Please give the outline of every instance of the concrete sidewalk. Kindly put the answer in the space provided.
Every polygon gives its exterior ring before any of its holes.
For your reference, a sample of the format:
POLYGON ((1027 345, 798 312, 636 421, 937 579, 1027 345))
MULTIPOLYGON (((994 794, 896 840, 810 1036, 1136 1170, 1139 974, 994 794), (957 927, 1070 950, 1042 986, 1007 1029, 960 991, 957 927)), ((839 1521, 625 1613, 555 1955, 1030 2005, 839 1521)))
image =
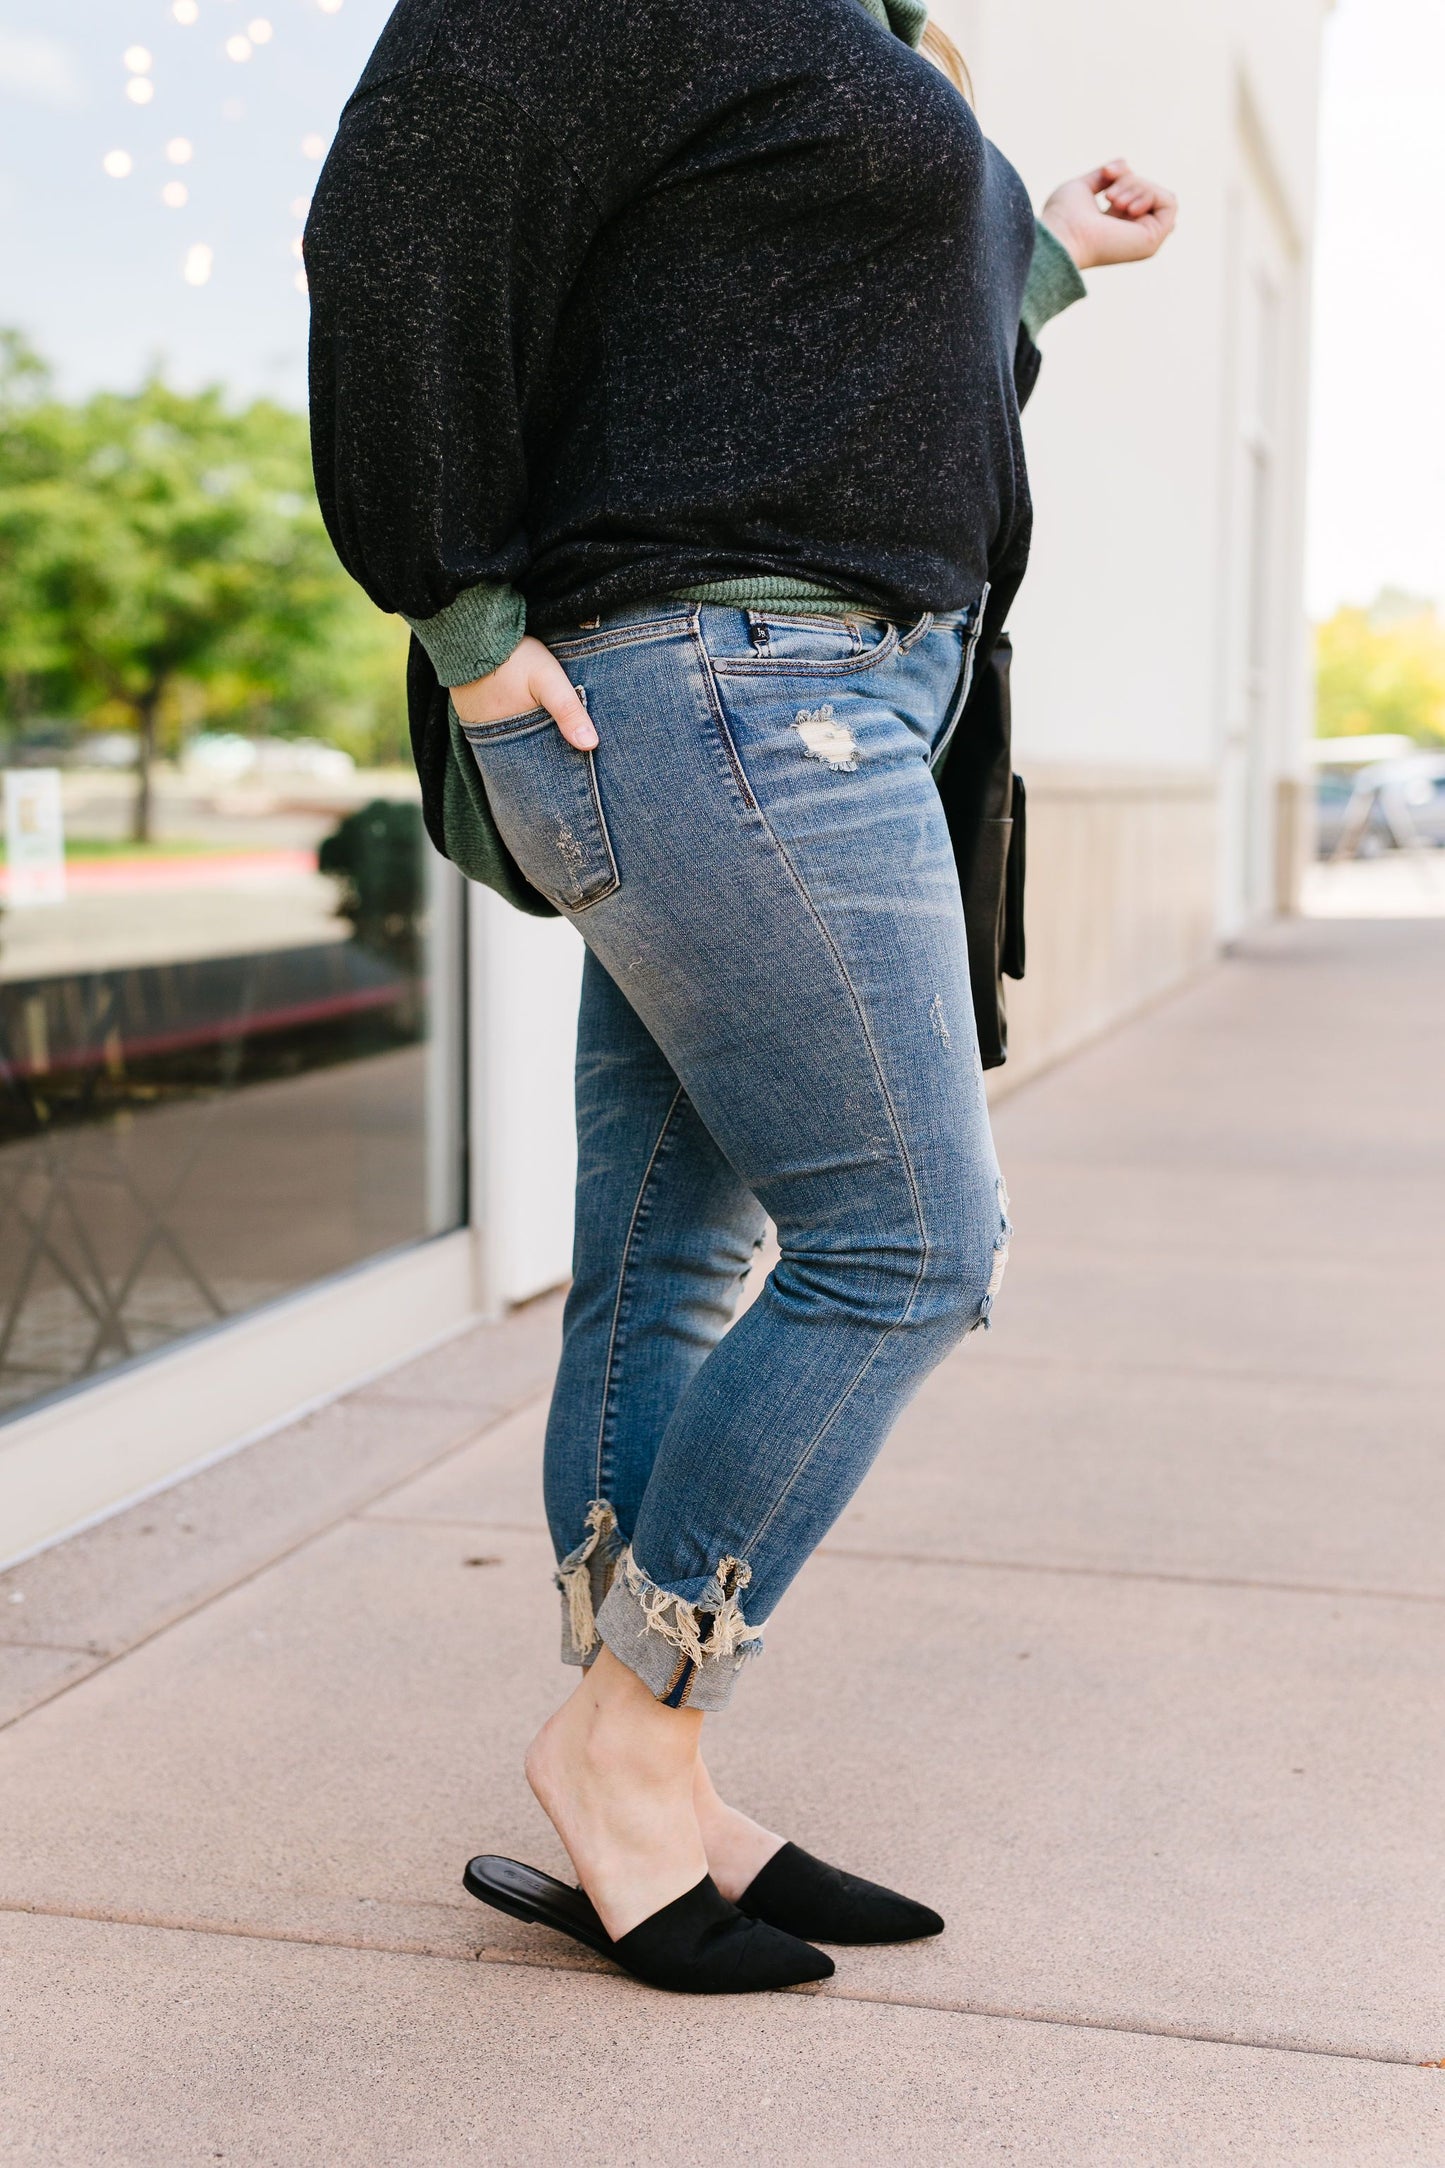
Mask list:
POLYGON ((825 1988, 735 2004, 664 1999, 469 1902, 457 1878, 481 1847, 562 1865, 519 1772, 520 1747, 562 1691, 536 1463, 556 1304, 474 1334, 0 1580, 0 2160, 66 2163, 374 2164, 758 2162, 1405 2168, 1444 2161, 1445 1984, 1445 1271, 1445 921, 1299 923, 1262 937, 1191 990, 1005 1102, 997 1125, 1019 1233, 998 1320, 937 1374, 769 1633, 770 1653, 709 1742, 725 1790, 807 1846, 937 1901, 951 1932, 917 1949, 847 1953, 825 1988))

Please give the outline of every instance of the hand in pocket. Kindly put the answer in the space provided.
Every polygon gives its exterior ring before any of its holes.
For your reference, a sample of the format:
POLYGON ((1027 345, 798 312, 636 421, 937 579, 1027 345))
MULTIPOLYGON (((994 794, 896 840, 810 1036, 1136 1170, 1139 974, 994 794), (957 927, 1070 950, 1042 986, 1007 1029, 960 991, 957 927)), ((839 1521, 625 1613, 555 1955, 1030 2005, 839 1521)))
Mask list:
POLYGON ((563 667, 542 642, 527 635, 504 664, 488 675, 452 689, 452 702, 462 723, 476 727, 513 719, 541 710, 549 714, 566 742, 581 751, 590 751, 599 741, 584 704, 563 667))

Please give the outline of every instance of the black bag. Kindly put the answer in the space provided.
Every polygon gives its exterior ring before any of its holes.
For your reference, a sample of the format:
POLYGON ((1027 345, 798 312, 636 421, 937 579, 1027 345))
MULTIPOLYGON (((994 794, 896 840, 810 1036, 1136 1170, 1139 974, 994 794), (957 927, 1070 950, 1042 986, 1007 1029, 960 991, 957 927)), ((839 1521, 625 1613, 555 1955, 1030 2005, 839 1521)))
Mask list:
POLYGON ((1012 768, 1010 688, 1011 642, 1002 634, 975 669, 974 681, 937 779, 955 852, 965 913, 969 967, 982 1065, 986 1069, 1001 1066, 1007 1058, 1007 1025, 1002 977, 1024 977, 1025 790, 1012 768))

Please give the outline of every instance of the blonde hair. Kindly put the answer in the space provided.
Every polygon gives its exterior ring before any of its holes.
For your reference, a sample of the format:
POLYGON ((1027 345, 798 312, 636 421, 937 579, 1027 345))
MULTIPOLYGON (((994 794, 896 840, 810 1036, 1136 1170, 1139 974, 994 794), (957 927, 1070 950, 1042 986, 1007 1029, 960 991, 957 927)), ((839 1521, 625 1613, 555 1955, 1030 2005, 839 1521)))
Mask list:
POLYGON ((941 70, 970 103, 974 103, 972 81, 966 64, 956 43, 931 20, 925 26, 920 48, 941 70))

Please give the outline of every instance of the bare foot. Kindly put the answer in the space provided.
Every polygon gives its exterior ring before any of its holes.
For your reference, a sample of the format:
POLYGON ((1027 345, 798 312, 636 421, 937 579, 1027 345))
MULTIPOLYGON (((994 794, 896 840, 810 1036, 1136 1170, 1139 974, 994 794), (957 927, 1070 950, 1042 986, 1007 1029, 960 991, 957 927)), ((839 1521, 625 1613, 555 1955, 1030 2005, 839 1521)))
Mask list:
POLYGON ((722 1895, 735 1903, 768 1861, 780 1850, 785 1840, 725 1803, 720 1797, 700 1756, 694 1768, 693 1801, 710 1872, 722 1895))
POLYGON ((702 1721, 700 1712, 668 1709, 605 1647, 575 1690, 534 1739, 525 1759, 527 1779, 567 1850, 581 1884, 614 1941, 696 1885, 710 1870, 694 1806, 693 1788, 702 1721))

